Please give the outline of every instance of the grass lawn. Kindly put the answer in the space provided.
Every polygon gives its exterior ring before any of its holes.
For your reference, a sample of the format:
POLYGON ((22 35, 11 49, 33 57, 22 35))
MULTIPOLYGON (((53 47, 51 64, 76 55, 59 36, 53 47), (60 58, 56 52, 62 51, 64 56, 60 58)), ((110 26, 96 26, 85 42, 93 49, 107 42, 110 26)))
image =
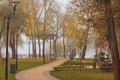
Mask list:
MULTIPOLYGON (((28 59, 19 59, 18 68, 18 72, 23 70, 35 67, 43 64, 42 61, 44 61, 40 58, 34 59, 36 58, 32 58, 28 59)), ((4 62, 1 62, 0 65, 0 80, 4 80, 4 73, 5 67, 4 66, 4 62)), ((9 80, 15 80, 15 75, 10 73, 10 64, 15 64, 15 60, 10 59, 9 62, 9 80)), ((50 62, 50 60, 48 59, 46 59, 46 63, 50 62)))
MULTIPOLYGON (((114 80, 113 73, 111 72, 103 72, 98 69, 85 69, 83 70, 79 71, 81 70, 76 70, 62 71, 51 71, 50 74, 55 77, 61 80, 114 80)), ((84 65, 88 64, 86 65, 92 65, 93 61, 93 59, 86 59, 81 61, 77 59, 71 59, 73 60, 69 60, 58 66, 74 66, 72 65, 76 66, 74 65, 80 65, 80 64, 84 65)))
POLYGON ((88 69, 90 70, 86 70, 78 71, 80 70, 76 71, 51 71, 50 73, 51 75, 56 77, 57 78, 61 80, 114 80, 113 73, 111 72, 105 72, 107 73, 103 72, 99 71, 100 70, 88 69))

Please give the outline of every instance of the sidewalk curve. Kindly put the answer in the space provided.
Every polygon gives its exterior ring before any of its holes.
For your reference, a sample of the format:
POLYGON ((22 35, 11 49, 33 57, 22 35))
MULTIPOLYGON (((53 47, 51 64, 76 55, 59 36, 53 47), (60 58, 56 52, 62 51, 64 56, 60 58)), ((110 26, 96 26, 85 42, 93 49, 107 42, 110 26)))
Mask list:
POLYGON ((66 61, 68 60, 66 59, 59 59, 55 61, 41 66, 26 70, 22 71, 17 74, 16 75, 16 80, 59 80, 49 75, 49 71, 53 70, 53 67, 57 66, 61 64, 66 61))

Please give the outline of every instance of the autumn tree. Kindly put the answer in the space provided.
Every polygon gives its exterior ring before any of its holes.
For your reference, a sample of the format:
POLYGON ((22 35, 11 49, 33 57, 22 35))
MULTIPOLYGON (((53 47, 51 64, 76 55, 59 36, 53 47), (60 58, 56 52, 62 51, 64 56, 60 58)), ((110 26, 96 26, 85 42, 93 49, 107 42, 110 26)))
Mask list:
MULTIPOLYGON (((20 29, 21 26, 25 24, 26 20, 25 22, 26 15, 24 11, 18 6, 16 12, 12 17, 10 20, 10 30, 9 34, 10 32, 9 38, 10 36, 9 42, 12 52, 12 58, 15 58, 15 50, 16 52, 15 47, 15 36, 16 32, 20 29), (23 17, 25 18, 22 18, 23 17)), ((5 39, 4 36, 6 35, 5 30, 6 32, 6 28, 5 25, 6 27, 5 20, 3 20, 7 18, 6 17, 12 13, 13 13, 13 7, 8 4, 10 2, 8 2, 4 3, 2 6, 1 4, 1 9, 0 9, 2 13, 1 14, 1 21, 2 19, 1 24, 2 25, 1 32, 1 38, 0 39, 5 39)))
POLYGON ((28 14, 27 26, 26 24, 27 27, 25 29, 25 33, 26 35, 29 39, 30 40, 32 41, 32 55, 35 59, 37 57, 36 48, 36 44, 37 34, 37 30, 39 22, 39 21, 38 17, 40 13, 39 12, 41 8, 41 2, 38 0, 27 0, 23 3, 25 4, 25 9, 28 14))
MULTIPOLYGON (((93 24, 94 30, 96 27, 97 26, 101 27, 96 30, 98 31, 103 28, 103 32, 102 30, 100 30, 104 33, 105 37, 106 40, 103 40, 102 43, 99 44, 101 44, 106 43, 103 45, 107 46, 105 45, 108 45, 111 52, 113 64, 113 68, 115 80, 119 80, 120 71, 119 68, 119 56, 117 42, 117 38, 115 37, 118 37, 118 32, 119 28, 117 28, 118 24, 117 26, 118 23, 116 22, 120 20, 118 18, 119 12, 117 11, 119 7, 118 4, 120 3, 117 3, 117 5, 118 7, 115 6, 115 3, 119 1, 104 0, 96 0, 97 2, 97 4, 93 1, 94 4, 92 4, 95 10, 96 10, 93 16, 94 17, 93 22, 94 22, 93 24), (105 43, 105 41, 106 41, 108 42, 105 43), (99 24, 101 25, 98 25, 99 24)), ((101 36, 100 34, 99 36, 101 36)), ((98 41, 100 42, 100 40, 98 41)), ((82 0, 81 1, 82 3, 82 0)))
MULTIPOLYGON (((114 76, 115 80, 119 80, 120 71, 119 68, 119 53, 118 51, 117 38, 119 42, 119 34, 118 36, 119 32, 118 33, 119 29, 118 26, 119 18, 118 20, 119 16, 119 11, 118 13, 119 7, 119 3, 118 1, 104 0, 94 0, 96 1, 95 5, 96 3, 96 10, 97 8, 96 16, 94 16, 95 20, 94 19, 95 24, 93 25, 101 27, 100 26, 102 27, 100 28, 96 27, 98 28, 97 30, 99 34, 102 34, 104 35, 102 39, 99 38, 97 46, 102 45, 100 46, 104 46, 102 48, 106 46, 108 49, 109 50, 110 50, 112 56, 113 66, 114 76), (99 41, 101 40, 102 42, 99 41)), ((100 36, 102 35, 98 35, 100 36)))
POLYGON ((96 14, 94 13, 96 10, 94 6, 93 1, 87 0, 86 1, 82 0, 72 0, 72 3, 74 7, 74 12, 73 12, 75 17, 76 17, 77 20, 79 25, 83 27, 83 28, 87 28, 86 29, 85 35, 86 34, 84 37, 84 42, 82 50, 82 59, 86 58, 85 57, 87 47, 88 41, 88 37, 91 35, 90 32, 93 28, 94 23, 93 20, 94 18, 92 17, 96 14))
POLYGON ((57 54, 58 56, 57 50, 56 43, 57 45, 57 40, 63 36, 62 30, 62 26, 61 25, 64 18, 63 19, 63 14, 61 13, 60 8, 57 4, 55 1, 51 8, 49 13, 50 13, 52 17, 51 20, 52 18, 51 24, 50 28, 51 26, 51 33, 54 34, 53 43, 54 47, 53 45, 54 49, 54 58, 58 57, 57 54), (55 5, 56 7, 57 8, 54 7, 55 5))
POLYGON ((103 3, 105 7, 106 22, 107 26, 107 31, 108 35, 107 33, 107 38, 109 45, 110 50, 112 55, 113 66, 114 76, 115 80, 120 80, 120 76, 119 78, 120 74, 120 70, 119 67, 120 69, 119 58, 119 54, 118 49, 116 36, 115 31, 115 27, 113 15, 112 8, 111 0, 104 0, 103 3))

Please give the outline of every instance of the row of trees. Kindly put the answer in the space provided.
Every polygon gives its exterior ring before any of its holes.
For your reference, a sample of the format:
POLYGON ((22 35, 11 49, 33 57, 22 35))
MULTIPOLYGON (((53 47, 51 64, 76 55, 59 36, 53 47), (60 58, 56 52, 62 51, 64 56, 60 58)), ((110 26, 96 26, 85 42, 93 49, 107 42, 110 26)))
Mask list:
MULTIPOLYGON (((107 30, 105 19, 105 9, 102 3, 98 1, 98 3, 96 0, 90 1, 89 0, 85 1, 80 1, 74 0, 67 6, 66 11, 62 12, 60 7, 56 1, 52 0, 47 0, 41 1, 37 0, 23 0, 25 1, 21 1, 20 5, 18 7, 17 12, 13 19, 11 19, 11 28, 10 32, 11 36, 10 42, 10 46, 12 50, 13 56, 12 56, 14 59, 15 49, 15 40, 14 36, 15 34, 19 34, 20 36, 19 28, 22 26, 24 26, 24 32, 25 34, 32 43, 32 49, 33 57, 36 57, 36 41, 38 41, 39 51, 39 57, 41 57, 41 41, 43 38, 43 44, 45 44, 45 40, 46 40, 50 39, 50 35, 53 40, 54 46, 54 53, 57 53, 56 45, 57 39, 63 37, 64 52, 64 56, 67 55, 66 53, 75 48, 83 50, 81 51, 82 57, 84 60, 87 47, 88 44, 95 44, 96 50, 105 50, 107 49, 109 53, 109 51, 108 42, 107 44, 106 36, 108 35, 106 30, 107 30), (16 24, 15 22, 16 20, 16 24), (65 47, 66 45, 66 49, 65 47)), ((8 3, 9 0, 6 0, 1 3, 1 16, 1 35, 0 33, 1 44, 3 43, 4 45, 5 37, 5 30, 7 29, 4 29, 6 25, 5 24, 5 20, 4 20, 7 15, 12 12, 12 10, 8 3)), ((116 31, 117 37, 119 37, 119 18, 116 17, 119 17, 119 4, 115 5, 113 4, 115 11, 114 9, 115 21, 116 31)), ((19 37, 19 43, 21 42, 19 37)), ((118 39, 118 44, 119 42, 119 38, 116 39, 118 39)), ((117 1, 114 2, 117 3, 117 1)), ((45 47, 44 45, 43 49, 45 47)), ((46 51, 42 50, 44 51, 43 53, 46 51)))
POLYGON ((28 14, 30 14, 29 17, 28 21, 28 25, 25 29, 24 32, 25 30, 25 35, 30 39, 28 40, 32 40, 32 46, 33 52, 32 50, 33 56, 33 57, 37 57, 36 54, 37 54, 36 51, 36 41, 38 41, 39 51, 39 57, 43 57, 44 59, 44 64, 45 62, 45 45, 46 41, 50 41, 51 38, 53 41, 53 46, 54 58, 57 57, 57 49, 56 47, 58 38, 61 38, 63 34, 62 31, 62 29, 61 24, 64 17, 63 13, 58 9, 60 9, 56 1, 52 0, 45 0, 36 2, 35 0, 29 1, 28 0, 25 2, 29 3, 28 6, 29 6, 27 10, 29 11, 28 14), (43 47, 42 45, 43 48, 42 53, 41 55, 41 40, 42 42, 43 47), (31 6, 33 10, 32 12, 31 10, 31 6), (40 5, 39 6, 39 7, 36 6, 40 5), (29 4, 31 3, 32 5, 29 4))
MULTIPOLYGON (((9 45, 12 51, 12 56, 13 60, 16 56, 15 52, 16 52, 17 35, 19 36, 18 39, 19 46, 21 43, 22 45, 21 34, 21 27, 24 28, 23 32, 28 38, 30 42, 28 43, 31 44, 32 44, 32 57, 36 58, 37 57, 37 53, 36 48, 38 44, 39 50, 39 57, 44 57, 44 60, 45 58, 45 45, 46 41, 50 41, 51 38, 53 41, 53 48, 54 56, 52 57, 56 58, 58 54, 56 53, 59 52, 61 53, 60 49, 57 49, 57 47, 61 48, 58 46, 57 45, 57 40, 63 36, 63 24, 65 20, 66 16, 64 11, 63 13, 60 7, 56 1, 52 0, 23 0, 25 1, 21 1, 19 5, 17 6, 17 10, 15 16, 12 17, 10 22, 10 26, 9 45), (43 50, 41 50, 41 45, 43 45, 43 50), (31 42, 33 43, 30 43, 31 42)), ((2 48, 5 44, 5 40, 6 32, 5 34, 6 28, 6 23, 5 19, 8 14, 12 13, 12 6, 9 5, 10 0, 3 0, 5 1, 1 1, 0 8, 1 16, 0 14, 1 21, 0 32, 1 30, 0 39, 1 47, 0 52, 2 49, 2 48)), ((65 45, 65 39, 63 43, 65 45)), ((1 55, 1 60, 2 58, 2 53, 1 55)), ((64 48, 64 53, 65 51, 65 47, 64 48)), ((30 53, 29 56, 30 58, 30 53)), ((45 64, 45 60, 44 61, 45 64)))

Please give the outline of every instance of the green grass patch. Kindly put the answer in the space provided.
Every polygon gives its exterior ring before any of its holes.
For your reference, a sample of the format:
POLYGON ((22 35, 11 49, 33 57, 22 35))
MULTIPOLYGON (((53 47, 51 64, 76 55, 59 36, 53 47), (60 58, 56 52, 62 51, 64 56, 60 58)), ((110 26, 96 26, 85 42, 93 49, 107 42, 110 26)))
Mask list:
MULTIPOLYGON (((42 63, 43 59, 39 58, 34 59, 36 58, 31 58, 29 59, 19 59, 18 66, 18 72, 24 70, 38 66, 43 65, 43 61, 42 63)), ((4 72, 5 68, 4 63, 3 61, 1 64, 0 62, 0 80, 4 80, 4 72)), ((9 61, 9 69, 8 67, 9 71, 9 80, 15 80, 15 75, 10 73, 10 64, 15 64, 15 60, 11 59, 9 61)), ((46 63, 52 62, 48 59, 46 59, 46 63)))
POLYGON ((90 59, 92 58, 83 60, 77 59, 72 59, 67 61, 60 65, 61 66, 67 66, 80 65, 92 65, 93 64, 93 60, 95 59, 90 59))
MULTIPOLYGON (((61 80, 114 80, 113 73, 111 72, 103 72, 98 69, 82 69, 84 70, 79 71, 81 70, 75 70, 61 71, 51 71, 50 74, 55 77, 61 80)), ((74 66, 83 65, 87 65, 88 66, 93 65, 94 59, 87 59, 83 60, 75 59, 71 59, 73 60, 69 60, 58 66, 63 67, 73 66, 74 64, 74 66)), ((55 68, 57 68, 56 66, 55 68)))
POLYGON ((50 74, 55 77, 61 80, 114 80, 113 73, 112 72, 108 72, 104 73, 106 72, 101 72, 100 70, 90 69, 86 70, 78 71, 80 70, 76 71, 51 71, 50 74))

